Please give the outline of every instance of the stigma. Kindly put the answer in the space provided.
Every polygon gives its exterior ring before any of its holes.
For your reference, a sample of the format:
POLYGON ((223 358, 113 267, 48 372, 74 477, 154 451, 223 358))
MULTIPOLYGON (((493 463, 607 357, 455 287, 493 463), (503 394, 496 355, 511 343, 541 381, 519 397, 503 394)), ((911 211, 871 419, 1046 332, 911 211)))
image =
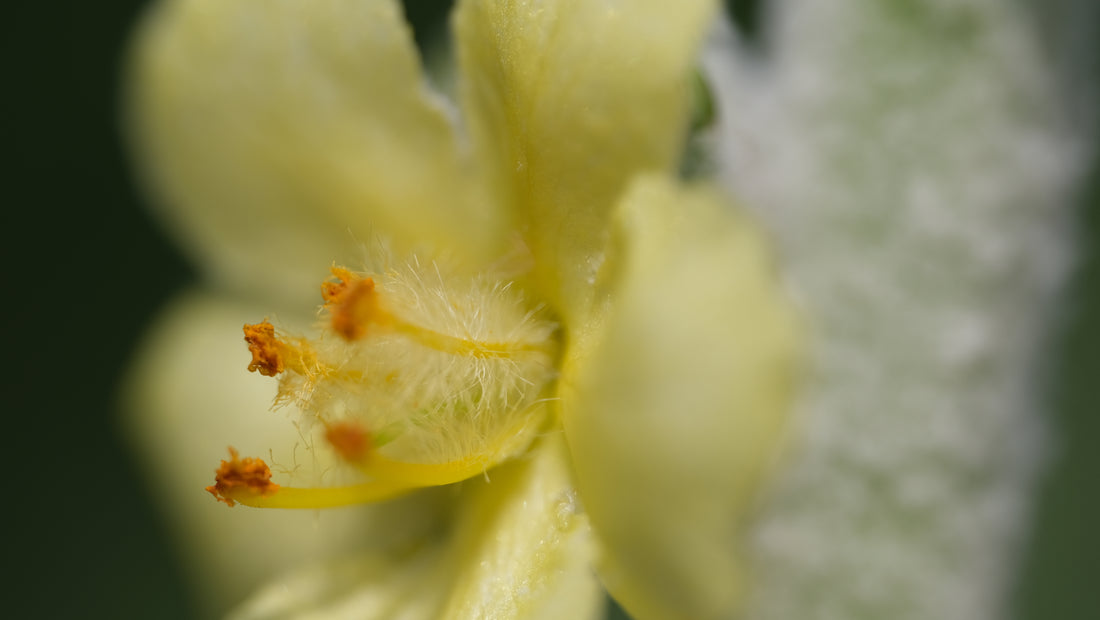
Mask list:
POLYGON ((216 484, 207 489, 222 503, 274 508, 319 508, 385 500, 423 487, 450 484, 484 473, 492 466, 523 451, 543 425, 556 373, 558 329, 539 306, 531 305, 511 282, 454 275, 435 262, 422 263, 415 257, 405 264, 358 272, 337 265, 320 285, 321 303, 316 337, 306 338, 281 331, 266 319, 243 327, 250 358, 248 370, 279 381, 275 406, 293 405, 300 414, 293 423, 312 451, 324 451, 338 466, 338 475, 321 476, 305 487, 272 483, 271 469, 258 457, 240 459, 236 452, 217 469, 216 484))

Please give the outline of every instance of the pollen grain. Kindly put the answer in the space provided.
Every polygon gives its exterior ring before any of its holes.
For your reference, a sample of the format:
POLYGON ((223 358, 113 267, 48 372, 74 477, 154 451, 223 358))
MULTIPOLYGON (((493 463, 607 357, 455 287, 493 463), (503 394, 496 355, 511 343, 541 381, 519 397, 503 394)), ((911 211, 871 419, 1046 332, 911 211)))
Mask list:
POLYGON ((336 266, 332 266, 330 270, 336 281, 328 280, 322 282, 321 287, 322 297, 326 308, 338 300, 348 288, 349 284, 355 280, 356 276, 349 270, 345 268, 336 266))
POLYGON ((267 464, 261 459, 253 457, 240 458, 236 449, 229 447, 230 461, 222 460, 220 465, 216 472, 215 484, 205 488, 219 501, 231 507, 238 503, 230 496, 242 492, 249 495, 258 496, 268 496, 279 490, 279 485, 270 481, 272 474, 267 464))
POLYGON ((258 324, 245 324, 243 328, 245 340, 252 355, 252 359, 248 366, 250 372, 258 372, 262 375, 270 377, 277 375, 285 369, 285 363, 280 350, 280 344, 275 335, 274 326, 266 320, 258 324))

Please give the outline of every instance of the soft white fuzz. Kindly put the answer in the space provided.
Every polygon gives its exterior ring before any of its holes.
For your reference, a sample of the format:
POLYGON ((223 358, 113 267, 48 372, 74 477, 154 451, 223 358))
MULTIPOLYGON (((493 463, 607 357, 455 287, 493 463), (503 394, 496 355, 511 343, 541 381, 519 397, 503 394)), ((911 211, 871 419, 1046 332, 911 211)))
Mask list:
POLYGON ((974 620, 1002 617, 1029 511, 1030 490, 1044 449, 1044 409, 1038 397, 1053 309, 1075 247, 1068 223, 1084 145, 1066 118, 1066 99, 1019 3, 988 0, 901 2, 803 0, 779 3, 767 26, 765 54, 749 59, 717 40, 707 62, 720 102, 720 158, 726 184, 769 225, 781 245, 784 271, 814 331, 814 365, 791 447, 791 459, 758 516, 752 552, 756 594, 749 617, 761 620, 951 619, 974 620))

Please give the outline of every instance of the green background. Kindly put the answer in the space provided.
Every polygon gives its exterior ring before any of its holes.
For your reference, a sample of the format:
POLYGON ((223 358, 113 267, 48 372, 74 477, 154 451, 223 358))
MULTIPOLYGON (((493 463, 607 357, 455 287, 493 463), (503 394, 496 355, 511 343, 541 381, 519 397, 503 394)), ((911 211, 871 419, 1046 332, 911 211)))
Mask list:
MULTIPOLYGON (((2 410, 9 433, 4 441, 8 489, 3 506, 15 525, 6 530, 3 559, 15 578, 5 581, 6 618, 190 618, 195 616, 163 524, 141 485, 138 463, 120 440, 114 401, 116 384, 142 329, 171 296, 196 276, 144 210, 131 184, 116 124, 120 61, 127 37, 143 4, 140 0, 66 0, 51 2, 20 1, 4 7, 2 140, 5 156, 3 197, 4 305, 3 336, 6 355, 2 410)), ((1100 175, 1093 174, 1090 192, 1081 205, 1081 232, 1088 249, 1076 278, 1047 386, 1059 416, 1056 422, 1064 450, 1041 489, 1036 529, 1015 595, 1017 619, 1100 619, 1097 577, 1100 573, 1100 487, 1094 477, 1100 473, 1100 272, 1100 175)), ((440 2, 413 2, 409 13, 422 33, 439 24, 440 2)), ((741 25, 751 29, 759 14, 759 2, 731 2, 741 25)), ((1043 4, 1036 17, 1058 25, 1051 11, 1088 3, 1068 0, 1043 4)), ((1097 78, 1095 55, 1090 60, 1089 79, 1097 78)), ((1049 40, 1060 41, 1056 26, 1049 40)))

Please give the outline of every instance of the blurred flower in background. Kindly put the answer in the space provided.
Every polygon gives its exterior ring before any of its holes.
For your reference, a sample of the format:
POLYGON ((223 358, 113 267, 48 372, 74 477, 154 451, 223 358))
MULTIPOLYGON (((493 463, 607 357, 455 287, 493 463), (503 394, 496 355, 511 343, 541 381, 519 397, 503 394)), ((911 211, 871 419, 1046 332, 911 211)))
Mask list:
MULTIPOLYGON (((1042 393, 1050 335, 1077 250, 1072 211, 1090 155, 1091 95, 1043 41, 1038 21, 1023 4, 981 0, 877 2, 766 2, 757 39, 750 43, 719 23, 700 63, 717 105, 716 124, 693 137, 705 160, 694 176, 713 175, 766 225, 778 248, 780 276, 801 302, 810 329, 811 371, 784 457, 748 532, 748 618, 1005 618, 1029 520, 1035 480, 1049 446, 1042 393)), ((333 260, 354 262, 360 241, 345 231, 371 236, 370 226, 437 241, 459 233, 491 247, 493 220, 433 221, 374 210, 370 224, 342 196, 362 191, 385 203, 389 179, 362 190, 361 167, 381 164, 386 173, 437 164, 415 161, 416 149, 451 135, 446 122, 434 117, 413 133, 391 134, 417 105, 415 87, 377 114, 354 53, 388 54, 401 72, 416 60, 393 55, 392 33, 359 11, 378 2, 344 2, 309 11, 322 38, 308 42, 293 36, 304 24, 292 20, 260 23, 244 1, 211 28, 200 10, 185 27, 203 44, 166 52, 187 60, 158 93, 185 90, 156 104, 175 106, 170 138, 144 147, 143 156, 172 166, 146 176, 154 194, 199 205, 194 212, 164 211, 166 220, 207 270, 206 288, 182 296, 158 323, 138 358, 130 389, 135 442, 150 461, 154 484, 182 535, 193 575, 217 610, 288 569, 359 551, 393 559, 446 531, 458 496, 447 487, 379 506, 320 514, 223 509, 200 490, 228 441, 250 454, 293 453, 295 438, 273 428, 286 416, 268 411, 274 387, 246 373, 239 327, 276 311, 279 324, 307 331, 317 276, 333 260), (197 85, 234 93, 232 102, 192 97, 185 89, 197 85), (245 150, 232 134, 245 117, 270 133, 252 134, 245 150), (274 80, 252 63, 274 57, 280 64, 274 80), (274 36, 218 38, 220 28, 274 36), (366 110, 387 122, 365 127, 355 121, 366 110), (302 212, 301 204, 326 204, 326 209, 302 212), (366 157, 355 148, 365 140, 373 149, 366 157), (288 48, 264 47, 283 36, 288 48), (219 123, 228 136, 207 133, 219 123)), ((398 592, 411 604, 429 566, 395 572, 385 563, 353 562, 301 573, 273 587, 304 592, 297 605, 339 600, 353 614, 381 591, 398 592)), ((432 177, 445 186, 455 173, 435 170, 432 177)), ((638 33, 657 46, 667 32, 638 33)), ((668 526, 692 528, 694 514, 668 526)), ((1060 34, 1073 20, 1051 20, 1060 34)))

